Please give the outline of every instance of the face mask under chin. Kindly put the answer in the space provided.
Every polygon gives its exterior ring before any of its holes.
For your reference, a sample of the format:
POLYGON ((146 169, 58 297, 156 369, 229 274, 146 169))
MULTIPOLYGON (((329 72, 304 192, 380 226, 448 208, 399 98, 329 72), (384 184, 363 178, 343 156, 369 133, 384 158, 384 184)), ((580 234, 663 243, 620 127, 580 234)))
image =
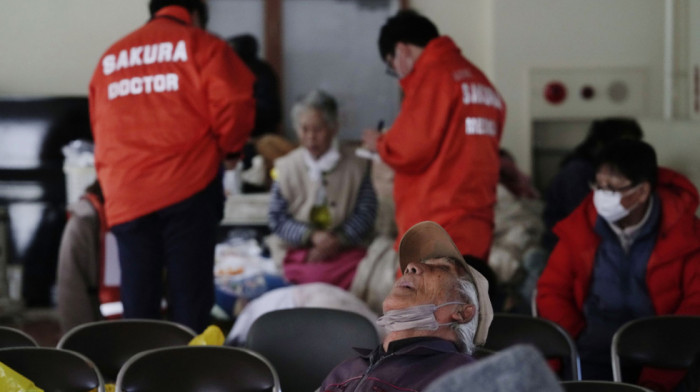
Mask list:
POLYGON ((430 304, 419 305, 402 309, 392 310, 387 312, 376 321, 377 325, 381 326, 388 332, 402 331, 411 329, 420 330, 437 330, 439 327, 454 324, 453 322, 449 323, 438 323, 434 313, 440 308, 446 306, 456 304, 467 305, 463 302, 447 302, 440 305, 430 304))

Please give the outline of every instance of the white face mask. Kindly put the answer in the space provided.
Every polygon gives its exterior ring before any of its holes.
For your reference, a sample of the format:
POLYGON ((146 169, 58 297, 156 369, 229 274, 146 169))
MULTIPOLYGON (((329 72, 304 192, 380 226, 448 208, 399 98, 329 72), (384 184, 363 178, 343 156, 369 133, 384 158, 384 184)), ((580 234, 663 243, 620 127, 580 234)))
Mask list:
POLYGON ((627 194, 635 190, 638 187, 636 186, 624 192, 617 192, 608 190, 598 189, 594 190, 594 195, 593 202, 598 214, 604 219, 610 223, 614 223, 626 217, 634 207, 627 209, 621 203, 621 199, 627 194))
POLYGON ((383 327, 389 332, 400 331, 412 329, 423 330, 436 330, 441 326, 449 325, 454 323, 438 323, 434 314, 437 309, 448 305, 461 304, 467 305, 463 302, 448 302, 440 305, 431 304, 419 305, 403 309, 391 310, 387 312, 376 321, 377 325, 383 327))

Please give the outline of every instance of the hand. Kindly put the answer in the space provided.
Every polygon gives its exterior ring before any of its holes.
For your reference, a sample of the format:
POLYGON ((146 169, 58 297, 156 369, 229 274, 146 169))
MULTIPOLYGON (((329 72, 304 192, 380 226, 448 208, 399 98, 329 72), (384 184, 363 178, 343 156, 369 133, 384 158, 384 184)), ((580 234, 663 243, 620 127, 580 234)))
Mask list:
POLYGON ((382 135, 379 131, 372 129, 367 129, 363 132, 362 139, 363 143, 363 147, 370 151, 375 152, 377 151, 377 144, 378 138, 382 135))
POLYGON ((340 249, 340 242, 336 235, 327 231, 314 231, 311 236, 311 240, 312 246, 309 252, 308 259, 309 262, 320 262, 337 254, 340 249))

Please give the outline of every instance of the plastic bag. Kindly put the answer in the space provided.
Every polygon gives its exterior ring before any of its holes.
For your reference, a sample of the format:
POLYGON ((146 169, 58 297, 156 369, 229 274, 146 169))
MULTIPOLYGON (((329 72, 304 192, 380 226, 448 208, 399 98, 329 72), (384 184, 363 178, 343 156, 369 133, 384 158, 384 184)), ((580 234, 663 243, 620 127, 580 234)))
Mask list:
POLYGON ((232 295, 238 298, 254 299, 268 290, 266 276, 280 276, 273 260, 261 256, 261 249, 257 242, 254 238, 233 238, 223 243, 217 244, 215 252, 215 264, 214 268, 215 284, 217 288, 225 293, 232 295))
POLYGON ((205 331, 191 340, 188 345, 192 346, 209 345, 213 345, 218 346, 223 345, 225 339, 222 331, 217 325, 211 325, 205 329, 205 331))
MULTIPOLYGON (((116 390, 116 385, 111 383, 107 383, 106 385, 105 383, 105 392, 115 392, 116 390)), ((95 388, 91 390, 89 391, 91 392, 98 392, 98 390, 99 389, 95 388)))
POLYGON ((15 371, 0 361, 0 391, 9 392, 44 392, 43 389, 36 387, 33 382, 15 371))

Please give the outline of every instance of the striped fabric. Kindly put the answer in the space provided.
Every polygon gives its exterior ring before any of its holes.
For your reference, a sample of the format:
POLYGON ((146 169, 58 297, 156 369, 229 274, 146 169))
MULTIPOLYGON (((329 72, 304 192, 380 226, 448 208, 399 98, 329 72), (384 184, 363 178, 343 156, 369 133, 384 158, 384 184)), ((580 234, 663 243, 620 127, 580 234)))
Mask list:
MULTIPOLYGON (((346 245, 359 245, 373 227, 376 216, 377 206, 377 199, 368 174, 363 179, 352 214, 335 231, 339 231, 347 242, 346 245)), ((272 232, 291 244, 297 246, 305 245, 313 228, 310 224, 295 220, 288 211, 288 204, 282 195, 278 183, 274 182, 271 189, 271 197, 269 213, 269 225, 272 232)))

